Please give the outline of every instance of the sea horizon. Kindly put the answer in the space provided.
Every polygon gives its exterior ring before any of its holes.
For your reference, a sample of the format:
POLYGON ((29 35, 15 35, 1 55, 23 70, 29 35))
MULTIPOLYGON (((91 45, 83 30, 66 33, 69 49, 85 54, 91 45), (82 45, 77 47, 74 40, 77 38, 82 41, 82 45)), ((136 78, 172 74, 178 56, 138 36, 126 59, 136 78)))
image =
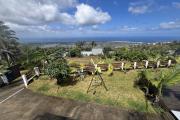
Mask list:
POLYGON ((21 40, 18 42, 25 43, 45 43, 43 44, 50 43, 74 43, 80 41, 84 41, 88 42, 92 41, 99 42, 117 42, 134 43, 150 43, 167 42, 180 41, 180 36, 130 36, 126 37, 128 36, 125 36, 121 37, 80 37, 64 38, 36 38, 28 39, 30 38, 21 40))

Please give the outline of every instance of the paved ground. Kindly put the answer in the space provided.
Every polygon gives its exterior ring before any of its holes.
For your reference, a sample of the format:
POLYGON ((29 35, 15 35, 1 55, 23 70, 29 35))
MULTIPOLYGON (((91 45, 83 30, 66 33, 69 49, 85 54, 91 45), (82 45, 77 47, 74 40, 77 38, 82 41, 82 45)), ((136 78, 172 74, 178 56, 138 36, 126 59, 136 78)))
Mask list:
MULTIPOLYGON (((27 89, 23 89, 23 90, 11 98, 4 102, 0 104, 0 119, 3 120, 161 120, 165 118, 155 115, 142 113, 134 112, 130 112, 116 108, 100 105, 89 103, 85 103, 66 99, 47 96, 41 94, 35 93, 27 89)), ((23 86, 24 85, 19 85, 17 86, 9 86, 2 89, 0 89, 0 101, 14 92, 22 88, 23 86)))
POLYGON ((180 111, 180 83, 179 85, 175 85, 170 87, 165 88, 163 91, 163 100, 166 105, 169 109, 174 110, 180 111))
POLYGON ((23 82, 22 84, 22 80, 19 80, 9 85, 3 86, 5 87, 0 87, 0 102, 5 99, 9 96, 11 95, 20 89, 24 87, 23 82))

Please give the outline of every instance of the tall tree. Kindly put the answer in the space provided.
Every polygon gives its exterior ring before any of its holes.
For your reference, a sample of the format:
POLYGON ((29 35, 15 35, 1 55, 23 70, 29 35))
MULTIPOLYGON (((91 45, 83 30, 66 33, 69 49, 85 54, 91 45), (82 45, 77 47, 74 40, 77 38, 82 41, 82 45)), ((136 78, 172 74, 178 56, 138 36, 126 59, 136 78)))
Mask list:
POLYGON ((92 49, 93 48, 97 45, 95 41, 92 41, 91 44, 92 49))
POLYGON ((6 59, 9 65, 11 64, 10 61, 10 57, 11 59, 13 54, 15 55, 13 56, 18 56, 20 54, 20 50, 18 46, 19 45, 17 41, 19 39, 14 35, 16 35, 14 31, 12 30, 6 25, 1 21, 0 22, 0 50, 2 54, 0 55, 6 59), (5 51, 7 52, 4 52, 5 51))
POLYGON ((76 47, 77 47, 82 50, 84 47, 86 43, 85 41, 79 41, 76 43, 76 47))

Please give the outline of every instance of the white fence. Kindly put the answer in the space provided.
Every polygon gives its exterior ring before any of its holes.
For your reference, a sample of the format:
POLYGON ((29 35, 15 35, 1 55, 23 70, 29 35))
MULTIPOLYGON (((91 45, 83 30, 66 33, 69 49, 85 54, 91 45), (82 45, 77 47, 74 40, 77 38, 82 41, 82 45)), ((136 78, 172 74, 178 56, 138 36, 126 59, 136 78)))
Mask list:
POLYGON ((36 73, 28 78, 24 73, 22 76, 21 76, 23 80, 23 82, 26 88, 28 87, 28 83, 32 80, 33 80, 34 77, 39 77, 40 75, 40 71, 38 67, 34 67, 34 73, 36 73))

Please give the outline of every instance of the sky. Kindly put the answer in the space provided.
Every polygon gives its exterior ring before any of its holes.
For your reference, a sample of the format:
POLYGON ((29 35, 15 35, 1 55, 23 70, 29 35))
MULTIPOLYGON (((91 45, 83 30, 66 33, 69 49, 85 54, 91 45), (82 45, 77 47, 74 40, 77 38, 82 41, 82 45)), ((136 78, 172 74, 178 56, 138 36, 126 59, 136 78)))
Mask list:
POLYGON ((30 39, 57 38, 89 37, 104 37, 135 36, 171 36, 180 37, 180 0, 0 0, 0 20, 2 21, 12 29, 16 32, 18 37, 23 40, 30 39))

